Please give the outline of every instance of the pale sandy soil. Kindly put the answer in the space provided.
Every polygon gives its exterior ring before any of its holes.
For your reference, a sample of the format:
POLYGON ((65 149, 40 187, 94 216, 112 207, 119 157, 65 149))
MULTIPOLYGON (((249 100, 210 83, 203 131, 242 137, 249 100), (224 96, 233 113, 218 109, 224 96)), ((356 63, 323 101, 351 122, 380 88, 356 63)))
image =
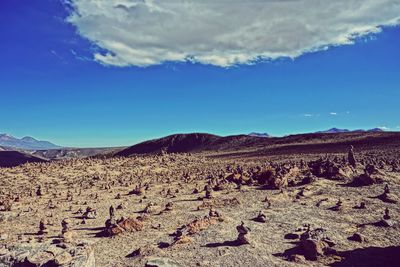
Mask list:
MULTIPOLYGON (((39 221, 47 217, 49 231, 44 240, 56 239, 61 230, 61 220, 71 218, 72 228, 78 234, 77 239, 88 240, 95 250, 96 266, 144 266, 149 256, 158 256, 175 260, 182 266, 318 266, 326 265, 339 266, 352 266, 352 253, 339 257, 326 257, 318 261, 307 261, 303 263, 292 263, 286 259, 285 252, 296 246, 293 240, 284 239, 285 235, 307 224, 314 228, 321 227, 327 230, 327 235, 337 244, 333 247, 339 252, 364 249, 367 255, 372 247, 400 247, 400 230, 397 226, 385 228, 367 224, 378 222, 382 218, 385 208, 389 208, 393 221, 400 222, 400 205, 383 202, 375 197, 383 192, 384 184, 378 184, 362 187, 343 186, 344 182, 319 178, 314 183, 280 190, 267 190, 257 186, 242 186, 240 190, 233 184, 225 190, 213 192, 215 201, 237 199, 240 203, 233 206, 227 205, 217 206, 216 210, 221 213, 223 220, 191 236, 192 243, 172 245, 166 248, 157 248, 164 243, 173 244, 173 233, 181 226, 208 215, 209 209, 197 208, 204 202, 197 198, 205 196, 203 190, 209 174, 216 174, 230 165, 240 164, 245 168, 265 164, 265 159, 242 160, 238 159, 212 159, 199 156, 177 155, 151 157, 99 160, 77 160, 47 163, 40 165, 30 164, 10 169, 0 169, 0 176, 2 197, 20 195, 20 202, 14 202, 11 211, 0 211, 0 233, 6 234, 3 245, 26 242, 36 243, 39 221), (169 201, 174 203, 173 211, 149 214, 142 231, 124 233, 114 237, 97 237, 109 216, 109 207, 122 204, 124 208, 116 211, 117 217, 138 217, 149 202, 154 202, 160 212, 169 201), (251 244, 242 246, 224 245, 223 242, 236 240, 237 234, 236 227, 242 220, 251 230, 250 236, 251 244), (97 219, 88 219, 83 225, 79 214, 73 214, 80 208, 84 211, 88 205, 97 210, 97 219), (140 182, 149 184, 144 197, 128 193, 140 182), (153 252, 141 256, 127 258, 135 249, 153 247, 153 252), (357 231, 368 238, 368 242, 359 243, 346 239, 357 231), (267 217, 267 223, 259 223, 252 220, 262 209, 267 217), (330 210, 340 198, 343 203, 343 209, 339 211, 330 210), (367 210, 353 209, 362 201, 366 202, 367 210), (295 198, 301 188, 306 188, 305 196, 295 198), (40 184, 44 196, 37 196, 35 191, 40 184), (68 189, 72 192, 73 201, 66 200, 68 189), (272 206, 268 209, 264 200, 267 195, 272 206), (165 195, 168 188, 176 197, 165 195), (52 209, 48 207, 50 199, 56 207, 52 209), (183 179, 184 173, 190 173, 190 179, 183 179), (319 207, 315 206, 321 199, 326 199, 319 207), (199 189, 200 193, 192 194, 195 187, 199 189), (116 199, 117 194, 121 195, 121 199, 116 199)), ((384 169, 385 184, 389 184, 392 194, 400 196, 400 174, 384 169)), ((368 266, 360 260, 360 266, 368 266)))

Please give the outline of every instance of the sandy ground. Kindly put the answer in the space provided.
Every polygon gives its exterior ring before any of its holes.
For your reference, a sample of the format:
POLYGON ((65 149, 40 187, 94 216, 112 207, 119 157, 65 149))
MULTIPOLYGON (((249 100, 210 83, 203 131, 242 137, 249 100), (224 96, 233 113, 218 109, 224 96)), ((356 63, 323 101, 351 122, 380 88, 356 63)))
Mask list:
MULTIPOLYGON (((221 214, 221 220, 190 236, 190 242, 185 244, 174 244, 174 232, 180 227, 209 214, 209 208, 203 206, 204 189, 209 176, 228 175, 227 166, 241 166, 245 169, 265 165, 268 159, 225 159, 183 154, 132 158, 74 160, 39 164, 28 164, 20 167, 0 169, 2 199, 20 197, 13 203, 11 211, 0 211, 0 232, 3 246, 27 242, 32 244, 58 238, 61 232, 61 221, 67 218, 71 219, 71 230, 77 234, 76 239, 89 241, 94 249, 97 266, 144 266, 151 256, 172 259, 181 266, 384 266, 396 266, 396 258, 391 249, 397 253, 400 245, 399 227, 380 227, 372 224, 381 220, 387 207, 394 222, 400 222, 400 205, 387 203, 375 197, 384 192, 384 185, 388 184, 393 195, 398 196, 400 192, 399 173, 383 168, 384 183, 360 187, 346 186, 347 181, 321 178, 310 184, 293 186, 280 190, 270 190, 256 184, 251 186, 243 185, 239 188, 233 183, 228 184, 224 190, 213 192, 213 198, 204 202, 215 204, 215 210, 221 214), (323 228, 335 245, 336 254, 322 257, 316 261, 307 260, 301 263, 289 262, 288 257, 297 245, 295 240, 286 239, 285 235, 295 232, 309 223, 312 228, 323 228), (155 203, 155 211, 147 214, 142 231, 126 232, 112 237, 98 236, 104 229, 111 205, 116 209, 116 217, 137 218, 149 203, 155 203), (250 244, 240 246, 234 243, 238 235, 236 228, 242 222, 252 230, 249 234, 250 244), (98 211, 96 218, 83 220, 80 213, 75 213, 80 209, 84 211, 88 206, 98 211), (48 232, 41 241, 38 235, 39 220, 47 218, 48 232), (148 186, 143 195, 128 194, 140 183, 148 186), (368 241, 360 243, 348 240, 356 231, 366 237, 368 241), (266 224, 253 221, 261 209, 266 214, 266 224), (330 210, 341 199, 343 208, 338 211, 330 210), (174 203, 172 211, 163 211, 168 202, 174 203), (365 202, 367 209, 354 209, 361 202, 365 202), (142 254, 134 257, 130 254, 140 248, 142 254), (42 197, 36 194, 37 187, 41 185, 42 197), (263 200, 267 197, 271 204, 270 208, 263 200), (72 199, 67 199, 68 191, 72 192, 72 199), (199 193, 192 193, 195 188, 199 189, 199 193), (303 190, 303 196, 298 195, 303 190)), ((285 158, 279 158, 278 162, 285 162, 285 158)))

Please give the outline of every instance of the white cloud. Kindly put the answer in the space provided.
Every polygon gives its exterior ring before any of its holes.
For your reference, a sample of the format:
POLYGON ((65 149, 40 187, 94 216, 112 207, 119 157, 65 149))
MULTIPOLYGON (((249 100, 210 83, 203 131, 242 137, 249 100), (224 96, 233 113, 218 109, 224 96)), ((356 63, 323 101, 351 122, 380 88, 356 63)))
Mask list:
POLYGON ((339 114, 336 112, 330 112, 329 115, 336 116, 339 114))
POLYGON ((102 53, 96 52, 93 57, 102 64, 118 66, 146 66, 158 64, 168 61, 190 61, 226 67, 238 64, 248 64, 261 59, 275 59, 281 57, 294 58, 308 52, 326 49, 330 46, 352 44, 355 38, 371 33, 378 33, 382 25, 397 25, 400 21, 400 0, 340 0, 332 1, 310 0, 252 0, 246 1, 228 0, 74 0, 64 0, 73 6, 73 11, 67 20, 76 26, 79 33, 108 52, 102 53))
POLYGON ((301 115, 304 117, 307 118, 313 118, 320 117, 320 114, 316 114, 306 113, 301 115))

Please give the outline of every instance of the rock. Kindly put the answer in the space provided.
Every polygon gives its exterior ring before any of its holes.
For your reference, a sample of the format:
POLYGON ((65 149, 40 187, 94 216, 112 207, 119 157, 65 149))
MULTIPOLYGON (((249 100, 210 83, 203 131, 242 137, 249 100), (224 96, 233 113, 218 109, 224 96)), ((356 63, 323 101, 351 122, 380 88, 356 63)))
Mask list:
POLYGON ((0 241, 4 241, 8 239, 9 235, 8 237, 8 234, 4 233, 0 233, 0 241))
POLYGON ((302 250, 303 254, 307 260, 311 260, 313 261, 317 260, 319 256, 323 256, 332 251, 331 247, 335 245, 329 238, 325 236, 325 230, 320 228, 312 230, 308 228, 306 232, 301 235, 300 240, 300 249, 302 250))
POLYGON ((92 207, 87 207, 85 212, 82 217, 84 218, 82 219, 96 219, 97 215, 97 211, 96 210, 91 208, 92 207))
POLYGON ((326 244, 324 242, 310 239, 308 239, 301 242, 304 255, 307 259, 312 260, 317 260, 318 256, 323 256, 324 254, 324 248, 326 248, 326 244))
POLYGON ((153 245, 145 245, 135 250, 130 254, 126 257, 145 257, 152 256, 155 254, 161 254, 165 253, 158 247, 153 245))
POLYGON ((181 265, 175 261, 171 259, 167 258, 157 257, 152 257, 148 259, 145 266, 148 267, 180 267, 181 265))
POLYGON ((112 219, 107 220, 105 230, 104 228, 103 234, 106 236, 113 236, 118 235, 124 232, 131 232, 140 231, 143 229, 144 225, 142 221, 136 219, 130 218, 126 218, 128 219, 121 219, 117 222, 114 221, 116 220, 110 220, 112 219))
POLYGON ((77 233, 74 231, 68 231, 62 234, 62 241, 66 243, 72 243, 76 242, 77 238, 77 233))
POLYGON ((266 223, 267 219, 265 214, 261 211, 260 211, 258 215, 254 220, 254 221, 262 223, 266 223))
POLYGON ((151 202, 152 203, 148 203, 148 204, 143 211, 145 213, 149 214, 153 214, 159 212, 159 208, 156 204, 151 202))
POLYGON ((366 241, 366 238, 362 235, 358 233, 354 233, 353 235, 348 238, 349 240, 357 242, 362 243, 366 241))
POLYGON ((39 252, 29 255, 26 260, 27 264, 31 264, 33 266, 38 266, 36 267, 42 266, 50 261, 54 259, 54 255, 52 253, 45 251, 39 251, 39 252))
POLYGON ((176 237, 174 243, 172 244, 176 245, 183 244, 188 244, 193 242, 193 239, 190 237, 186 235, 184 235, 176 237))
POLYGON ((306 260, 304 256, 302 255, 296 254, 292 254, 291 256, 290 254, 289 261, 297 263, 306 263, 306 260))
POLYGON ((142 222, 136 219, 128 218, 124 220, 123 221, 118 223, 119 227, 120 226, 127 231, 131 232, 140 231, 142 230, 144 226, 142 222))
POLYGON ((31 266, 29 267, 38 266, 68 266, 91 267, 96 267, 93 249, 86 243, 80 243, 76 245, 63 246, 53 244, 50 242, 45 243, 16 244, 12 246, 6 251, 4 253, 0 253, 0 266, 31 266), (6 265, 1 265, 6 263, 6 265))
POLYGON ((73 259, 72 255, 66 251, 56 256, 53 261, 57 265, 65 265, 70 263, 73 259))
POLYGON ((4 248, 0 248, 0 256, 2 256, 8 254, 10 251, 8 249, 4 248))

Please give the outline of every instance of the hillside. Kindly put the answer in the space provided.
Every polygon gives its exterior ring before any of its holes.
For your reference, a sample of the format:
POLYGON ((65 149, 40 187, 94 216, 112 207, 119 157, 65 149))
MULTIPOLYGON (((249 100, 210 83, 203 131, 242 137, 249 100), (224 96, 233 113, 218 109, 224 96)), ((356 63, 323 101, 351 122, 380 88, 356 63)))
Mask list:
POLYGON ((18 166, 22 164, 28 163, 39 162, 46 162, 47 160, 42 158, 25 153, 17 151, 0 151, 0 167, 13 167, 18 166))
POLYGON ((186 152, 190 152, 198 150, 202 150, 207 147, 219 140, 221 137, 215 135, 199 133, 194 133, 190 134, 178 134, 172 135, 158 139, 146 141, 122 150, 114 155, 119 156, 128 156, 134 154, 145 154, 158 153, 164 150, 169 153, 186 152))
POLYGON ((115 156, 124 156, 159 153, 163 151, 171 153, 180 152, 197 152, 216 153, 222 156, 227 154, 227 156, 236 154, 252 156, 280 154, 292 154, 329 152, 333 153, 345 150, 351 145, 355 146, 359 149, 366 150, 379 148, 384 146, 391 149, 400 149, 400 133, 394 132, 347 132, 334 134, 328 133, 318 133, 294 135, 283 137, 275 137, 267 138, 244 135, 231 136, 223 137, 214 135, 198 133, 188 134, 178 134, 165 137, 140 143, 115 153, 115 156))

